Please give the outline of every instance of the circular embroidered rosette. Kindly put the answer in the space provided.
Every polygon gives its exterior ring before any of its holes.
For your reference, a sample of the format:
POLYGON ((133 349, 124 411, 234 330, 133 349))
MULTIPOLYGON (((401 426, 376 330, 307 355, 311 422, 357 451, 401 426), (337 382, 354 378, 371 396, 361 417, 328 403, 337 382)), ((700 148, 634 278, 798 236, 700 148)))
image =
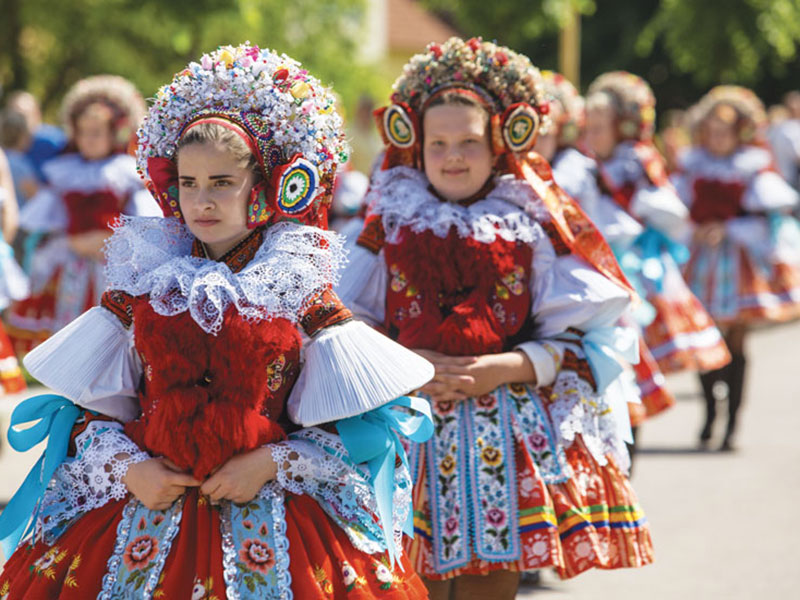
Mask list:
POLYGON ((608 101, 616 113, 619 121, 620 134, 625 138, 641 141, 650 140, 654 134, 655 124, 655 110, 656 100, 652 90, 648 83, 640 77, 625 71, 615 71, 603 74, 596 78, 588 88, 587 103, 591 107, 599 98, 608 101))
POLYGON ((425 52, 412 57, 393 86, 392 102, 399 106, 406 105, 418 115, 422 114, 428 99, 439 91, 449 87, 459 87, 473 90, 483 96, 487 95, 492 113, 510 116, 514 119, 513 127, 508 127, 508 135, 515 145, 524 139, 530 124, 539 128, 530 135, 535 138, 535 133, 546 133, 550 122, 548 117, 549 105, 545 96, 540 74, 527 57, 508 48, 477 38, 466 40, 454 37, 442 44, 430 43, 425 52), (528 104, 533 110, 526 114, 522 111, 507 111, 510 107, 523 103, 528 104))
MULTIPOLYGON (((245 43, 237 47, 223 46, 190 64, 157 92, 151 107, 138 132, 137 166, 142 177, 147 181, 151 179, 148 169, 148 158, 174 158, 177 142, 186 125, 202 115, 238 113, 235 123, 245 122, 245 127, 255 139, 263 155, 261 161, 265 171, 287 164, 298 154, 317 175, 309 181, 324 188, 323 195, 329 199, 336 167, 348 159, 340 115, 335 111, 335 99, 332 93, 291 57, 245 43)), ((305 199, 289 195, 289 204, 306 206, 305 199)), ((269 179, 274 174, 266 171, 265 176, 269 179)))
POLYGON ((763 133, 768 123, 766 112, 762 102, 753 91, 744 87, 733 85, 720 85, 711 89, 690 111, 692 129, 697 129, 714 112, 724 105, 736 110, 737 131, 741 142, 749 143, 763 133))
POLYGON ((569 146, 574 144, 580 136, 585 124, 585 101, 573 84, 560 73, 545 70, 541 72, 546 97, 552 104, 557 104, 561 111, 556 117, 551 109, 551 119, 555 127, 559 145, 564 146, 569 146))
POLYGON ((143 97, 133 84, 122 77, 114 75, 98 75, 79 80, 68 91, 64 98, 61 109, 61 117, 70 138, 73 138, 75 121, 90 104, 100 103, 112 110, 111 122, 114 133, 120 145, 125 146, 130 140, 132 134, 139 125, 144 115, 146 107, 143 97))

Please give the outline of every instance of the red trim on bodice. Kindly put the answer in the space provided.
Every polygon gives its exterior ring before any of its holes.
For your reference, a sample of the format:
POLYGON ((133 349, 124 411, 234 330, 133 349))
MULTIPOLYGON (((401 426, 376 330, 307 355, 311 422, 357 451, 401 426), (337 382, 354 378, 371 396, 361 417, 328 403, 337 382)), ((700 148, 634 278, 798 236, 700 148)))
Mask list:
POLYGON ((742 202, 746 187, 744 183, 736 181, 730 182, 708 179, 698 178, 693 181, 693 198, 690 213, 691 218, 695 223, 702 224, 717 221, 724 221, 744 214, 742 202))
POLYGON ((89 231, 107 229, 120 216, 126 200, 117 196, 112 190, 98 190, 90 193, 74 191, 68 192, 63 195, 63 199, 68 215, 67 233, 72 234, 77 234, 89 231))
POLYGON ((387 291, 386 312, 387 327, 401 344, 410 348, 432 349, 451 355, 483 354, 503 351, 508 345, 508 340, 520 332, 529 318, 531 303, 529 284, 531 276, 532 250, 526 243, 506 241, 499 237, 491 244, 481 243, 472 238, 460 238, 453 229, 446 238, 440 238, 431 232, 414 233, 407 227, 400 231, 399 244, 385 244, 384 249, 390 280, 387 291))

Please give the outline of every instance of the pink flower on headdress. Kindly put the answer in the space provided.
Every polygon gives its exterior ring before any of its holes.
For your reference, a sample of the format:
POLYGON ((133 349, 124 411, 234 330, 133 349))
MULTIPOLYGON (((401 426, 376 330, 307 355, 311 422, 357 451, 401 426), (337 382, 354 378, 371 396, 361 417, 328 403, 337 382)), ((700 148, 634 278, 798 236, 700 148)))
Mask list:
POLYGON ((260 48, 257 46, 253 46, 246 50, 245 53, 248 56, 254 61, 255 61, 259 58, 260 52, 260 48))
POLYGON ((253 59, 249 56, 244 56, 239 59, 240 66, 245 69, 246 69, 250 68, 253 64, 253 59))
POLYGON ((201 65, 204 70, 212 70, 213 68, 213 63, 210 56, 206 54, 201 58, 201 65))

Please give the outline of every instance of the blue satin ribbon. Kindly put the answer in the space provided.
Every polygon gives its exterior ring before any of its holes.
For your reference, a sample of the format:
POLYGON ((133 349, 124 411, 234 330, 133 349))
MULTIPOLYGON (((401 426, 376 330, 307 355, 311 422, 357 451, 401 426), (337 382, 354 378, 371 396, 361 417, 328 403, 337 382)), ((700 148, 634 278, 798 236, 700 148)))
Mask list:
MULTIPOLYGON (((371 482, 376 495, 378 514, 385 537, 390 564, 394 565, 398 554, 394 544, 392 509, 396 455, 400 456, 404 465, 408 468, 408 459, 397 433, 416 443, 422 443, 433 435, 434 429, 429 402, 421 398, 403 396, 381 407, 357 416, 338 421, 336 425, 342 441, 354 463, 367 463, 371 476, 371 482), (417 414, 396 410, 396 407, 406 407, 417 414)), ((406 534, 413 535, 413 509, 402 529, 406 534)))
POLYGON ((638 334, 630 327, 606 327, 588 330, 582 337, 575 334, 566 334, 568 338, 573 337, 581 342, 585 356, 594 377, 598 392, 603 392, 609 384, 622 374, 624 368, 620 362, 620 357, 631 364, 639 364, 638 334))
POLYGON ((687 247, 672 240, 659 230, 649 226, 634 240, 633 245, 640 249, 641 262, 638 269, 642 276, 654 284, 658 292, 662 291, 665 272, 661 254, 666 251, 678 265, 685 263, 691 256, 687 247))
POLYGON ((19 404, 12 413, 8 436, 9 444, 17 451, 24 452, 32 448, 49 437, 47 448, 29 473, 0 516, 0 544, 6 557, 10 557, 22 538, 27 536, 35 525, 35 513, 48 484, 56 470, 66 458, 72 427, 82 411, 65 397, 53 394, 33 396, 19 404), (38 421, 27 429, 19 430, 14 427, 38 421))

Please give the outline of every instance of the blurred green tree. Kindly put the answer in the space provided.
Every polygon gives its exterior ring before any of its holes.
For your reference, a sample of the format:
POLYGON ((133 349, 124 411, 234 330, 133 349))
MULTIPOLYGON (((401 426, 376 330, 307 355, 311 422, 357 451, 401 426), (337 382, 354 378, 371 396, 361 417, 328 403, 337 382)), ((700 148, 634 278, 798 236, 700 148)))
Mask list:
POLYGON ((354 104, 362 91, 381 90, 383 83, 373 68, 358 64, 356 59, 364 17, 364 0, 169 0, 0 0, 0 81, 5 90, 28 89, 40 98, 45 112, 53 117, 66 88, 82 77, 102 73, 115 73, 131 79, 147 98, 188 62, 220 45, 241 43, 248 40, 263 47, 275 48, 301 61, 324 82, 335 86, 346 106, 354 104))

